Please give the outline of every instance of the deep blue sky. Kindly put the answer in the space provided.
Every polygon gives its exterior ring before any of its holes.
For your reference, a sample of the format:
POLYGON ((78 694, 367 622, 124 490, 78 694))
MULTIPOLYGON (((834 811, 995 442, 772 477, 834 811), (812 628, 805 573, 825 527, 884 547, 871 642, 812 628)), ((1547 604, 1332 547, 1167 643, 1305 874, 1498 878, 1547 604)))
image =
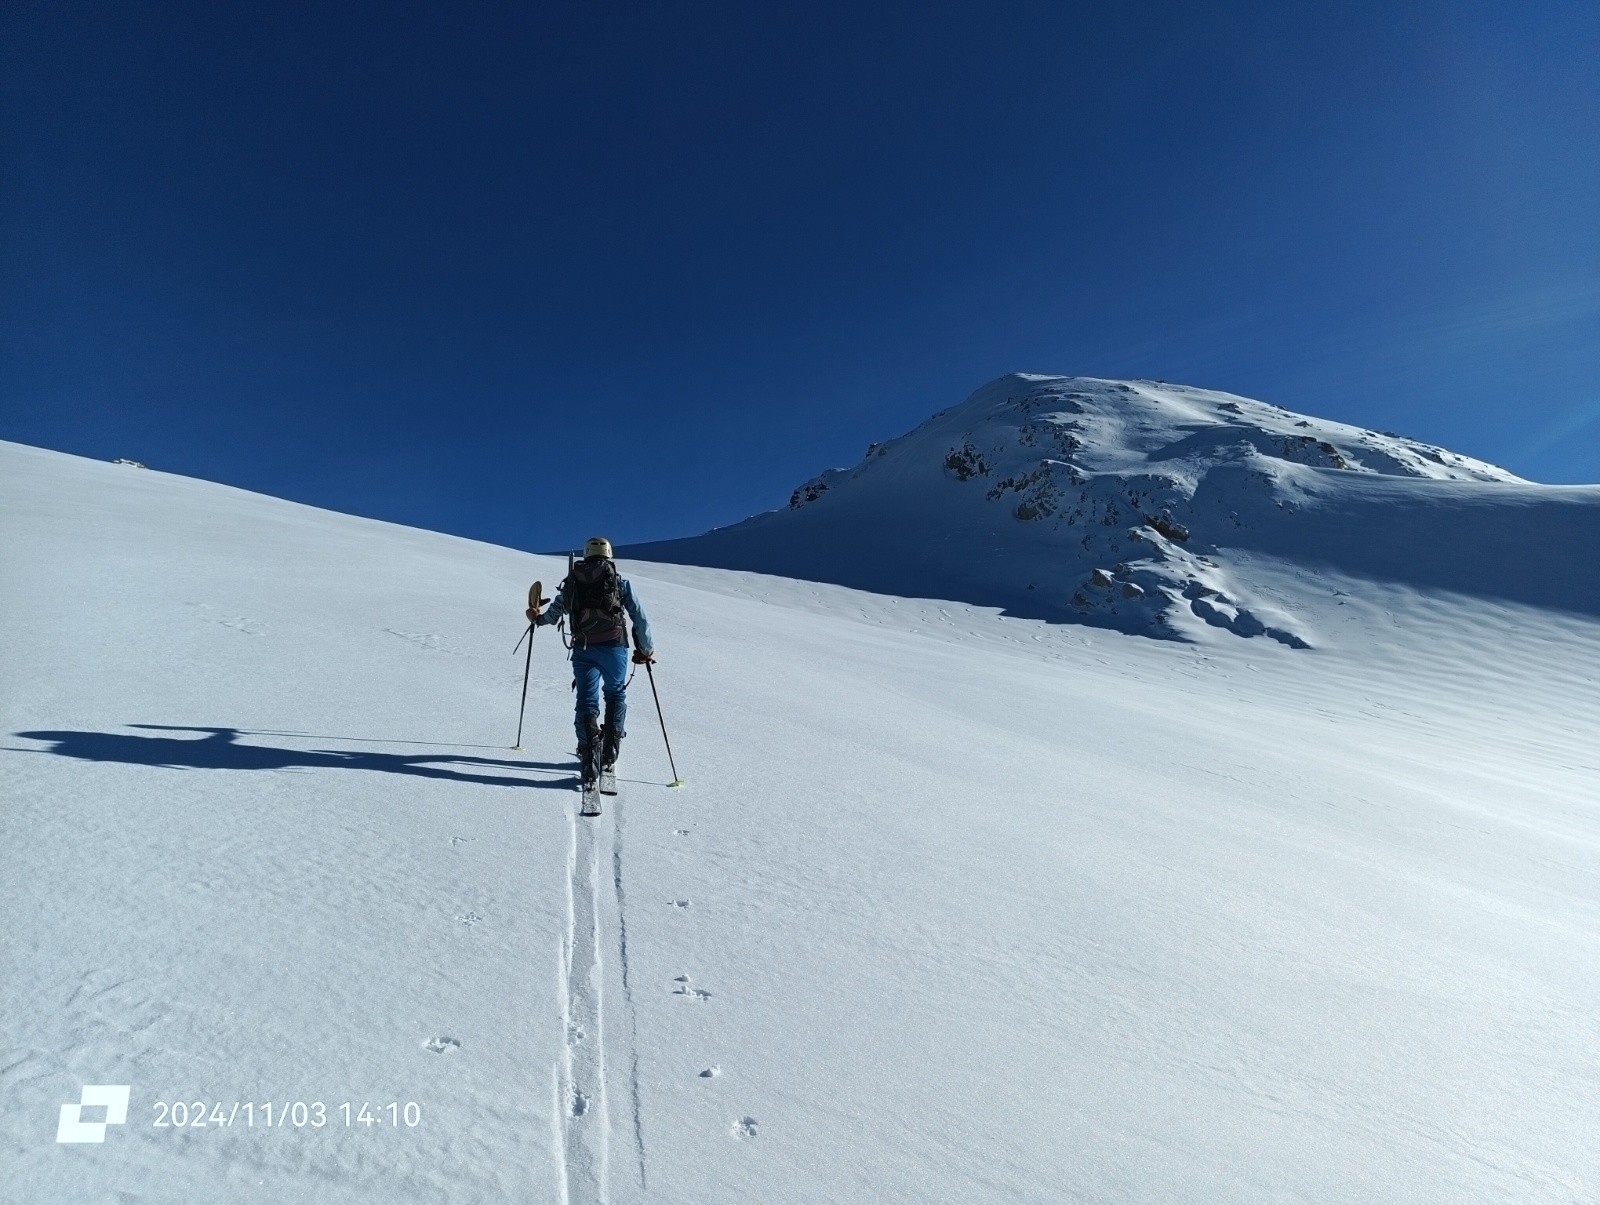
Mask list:
POLYGON ((792 486, 1012 370, 1183 380, 1437 442, 1546 482, 1600 482, 1600 5, 1575 3, 1110 4, 889 2, 553 4, 8 2, 0 15, 0 437, 101 457, 121 456, 302 501, 527 547, 562 547, 598 529, 622 541, 689 533, 783 503, 792 486))

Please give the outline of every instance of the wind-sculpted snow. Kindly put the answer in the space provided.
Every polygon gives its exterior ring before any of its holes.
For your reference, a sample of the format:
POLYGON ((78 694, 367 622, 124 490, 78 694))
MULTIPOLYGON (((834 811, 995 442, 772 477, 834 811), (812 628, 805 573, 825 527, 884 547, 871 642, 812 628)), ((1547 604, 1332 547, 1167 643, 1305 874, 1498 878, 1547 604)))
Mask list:
POLYGON ((1322 639, 1315 657, 1270 640, 1155 641, 758 573, 625 561, 653 623, 669 762, 648 682, 636 681, 617 797, 594 819, 577 817, 569 663, 550 631, 515 653, 530 581, 558 581, 565 561, 340 515, 203 482, 0 443, 0 842, 0 1201, 44 1205, 111 1200, 343 1205, 1169 1201, 1593 1202, 1600 1199, 1600 877, 1596 877, 1600 621, 1383 582, 1210 542, 1232 509, 1248 533, 1289 512, 1281 533, 1403 569, 1417 529, 1387 546, 1376 516, 1462 514, 1479 532, 1481 577, 1549 593, 1594 542, 1538 543, 1554 511, 1535 486, 1377 474, 1252 456, 1206 464, 1127 437, 1071 458, 1096 493, 1029 520, 1012 513, 1045 479, 987 495, 1029 464, 981 414, 956 414, 783 518, 833 556, 862 547, 903 575, 946 534, 969 558, 993 532, 997 575, 1028 539, 1149 533, 1170 559, 1091 559, 1117 600, 1166 564, 1220 591, 1184 599, 1231 625, 1265 622, 1240 581, 1322 639), (96 1145, 59 1146, 58 1126, 93 1085, 126 1087, 128 1112, 96 1145), (804 525, 901 490, 931 508, 914 532, 804 525), (1415 503, 1417 483, 1463 500, 1455 510, 1415 503), (965 481, 943 462, 970 437, 965 481))
POLYGON ((1600 488, 1537 486, 1493 465, 1404 437, 1321 420, 1227 393, 1169 384, 1013 374, 997 380, 898 439, 871 446, 859 465, 823 473, 795 489, 787 507, 693 539, 629 549, 631 555, 810 578, 894 594, 959 599, 1034 617, 1075 621, 1158 637, 1194 640, 1215 629, 1305 648, 1318 640, 1293 597, 1266 591, 1253 565, 1263 556, 1385 580, 1593 613, 1600 583, 1590 558, 1577 565, 1562 550, 1591 545, 1600 530, 1600 488), (1511 573, 1486 571, 1489 564, 1518 567, 1511 573))

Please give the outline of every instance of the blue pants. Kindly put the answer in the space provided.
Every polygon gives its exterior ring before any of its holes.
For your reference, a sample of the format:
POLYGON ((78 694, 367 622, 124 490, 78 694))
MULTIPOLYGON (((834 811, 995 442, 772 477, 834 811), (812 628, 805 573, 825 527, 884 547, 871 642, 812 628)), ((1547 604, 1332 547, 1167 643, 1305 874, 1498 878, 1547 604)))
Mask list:
POLYGON ((587 718, 600 716, 602 688, 606 713, 614 725, 617 737, 625 735, 626 698, 625 693, 629 660, 628 648, 621 646, 588 647, 575 646, 572 651, 571 663, 576 687, 576 704, 575 727, 580 748, 587 742, 587 718))

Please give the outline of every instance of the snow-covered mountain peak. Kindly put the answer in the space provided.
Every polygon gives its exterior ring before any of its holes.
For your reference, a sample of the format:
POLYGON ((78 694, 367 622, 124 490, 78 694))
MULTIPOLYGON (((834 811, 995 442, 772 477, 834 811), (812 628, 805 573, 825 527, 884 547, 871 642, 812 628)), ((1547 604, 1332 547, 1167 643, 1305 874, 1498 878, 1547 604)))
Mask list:
MULTIPOLYGON (((871 448, 857 467, 825 473, 796 490, 793 506, 813 501, 829 488, 881 472, 881 462, 892 457, 931 458, 958 478, 989 477, 995 484, 1027 475, 1035 486, 1054 477, 1156 471, 1196 485, 1210 465, 1256 458, 1351 472, 1443 480, 1518 482, 1522 479, 1496 466, 1406 438, 1298 414, 1278 406, 1222 392, 1166 383, 1013 373, 985 385, 959 405, 940 412, 903 437, 871 448)), ((1052 508, 1049 487, 1033 491, 1047 506, 1026 507, 1046 515, 1052 508)), ((1008 492, 1028 492, 1013 485, 1008 492)))
POLYGON ((1233 394, 1170 383, 1013 373, 999 378, 900 437, 871 447, 855 466, 824 472, 793 491, 787 508, 700 537, 636 550, 637 554, 828 580, 894 593, 955 598, 1162 637, 1194 639, 1216 628, 1304 647, 1316 639, 1293 615, 1292 599, 1266 597, 1251 581, 1247 562, 1260 554, 1367 575, 1562 606, 1582 605, 1569 580, 1497 582, 1485 571, 1481 538, 1492 528, 1506 564, 1520 556, 1535 525, 1548 519, 1592 528, 1600 495, 1534 485, 1494 465, 1400 436, 1325 420, 1233 394))

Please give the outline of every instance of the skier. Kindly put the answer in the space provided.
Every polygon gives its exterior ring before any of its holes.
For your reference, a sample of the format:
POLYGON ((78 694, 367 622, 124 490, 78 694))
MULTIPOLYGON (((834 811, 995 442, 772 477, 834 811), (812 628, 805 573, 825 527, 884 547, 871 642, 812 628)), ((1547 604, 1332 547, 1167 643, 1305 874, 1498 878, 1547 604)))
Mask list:
POLYGON ((603 790, 608 781, 614 794, 614 769, 625 732, 628 641, 624 612, 632 619, 635 648, 631 657, 634 664, 653 663, 653 645, 648 620, 629 582, 618 574, 609 540, 596 536, 586 542, 583 560, 575 564, 549 607, 541 613, 530 608, 525 614, 536 625, 552 625, 566 616, 571 637, 571 661, 576 686, 575 723, 583 787, 587 793, 600 778, 603 790), (602 693, 604 701, 604 724, 600 719, 602 693))

